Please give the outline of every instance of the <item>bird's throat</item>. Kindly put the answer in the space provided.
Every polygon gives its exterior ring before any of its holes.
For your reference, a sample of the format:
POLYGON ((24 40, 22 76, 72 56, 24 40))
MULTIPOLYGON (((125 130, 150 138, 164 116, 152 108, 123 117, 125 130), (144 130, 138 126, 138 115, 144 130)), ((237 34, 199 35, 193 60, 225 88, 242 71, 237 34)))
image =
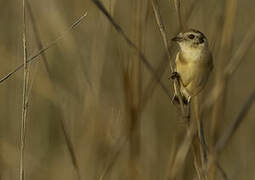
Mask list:
POLYGON ((203 57, 203 53, 202 49, 198 48, 188 48, 182 47, 180 51, 180 56, 183 60, 184 61, 186 60, 196 62, 194 61, 198 61, 203 57))

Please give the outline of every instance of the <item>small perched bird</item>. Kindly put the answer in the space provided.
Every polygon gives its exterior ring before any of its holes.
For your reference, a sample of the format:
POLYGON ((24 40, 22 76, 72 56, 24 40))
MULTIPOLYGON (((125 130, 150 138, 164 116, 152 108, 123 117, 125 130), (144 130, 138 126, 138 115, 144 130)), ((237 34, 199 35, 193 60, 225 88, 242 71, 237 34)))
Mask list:
MULTIPOLYGON (((176 56, 176 60, 175 61, 176 65, 176 69, 171 76, 173 78, 179 78, 180 84, 180 90, 184 104, 188 104, 193 96, 197 96, 205 86, 207 82, 209 75, 213 68, 212 56, 208 46, 208 41, 204 34, 198 30, 191 29, 180 33, 175 37, 171 40, 177 42, 180 48, 176 56)), ((172 100, 179 102, 176 93, 172 100)))

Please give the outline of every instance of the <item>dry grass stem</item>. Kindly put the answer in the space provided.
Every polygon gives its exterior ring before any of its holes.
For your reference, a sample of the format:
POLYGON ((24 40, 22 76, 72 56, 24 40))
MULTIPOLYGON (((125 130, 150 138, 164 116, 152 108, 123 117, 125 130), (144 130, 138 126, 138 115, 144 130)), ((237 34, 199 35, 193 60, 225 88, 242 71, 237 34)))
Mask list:
POLYGON ((26 31, 26 4, 25 0, 22 1, 23 9, 23 39, 23 59, 24 63, 23 88, 23 96, 22 115, 21 127, 20 136, 20 161, 19 178, 20 180, 24 180, 25 176, 24 175, 24 168, 25 162, 24 164, 25 149, 26 131, 26 125, 28 106, 28 94, 27 96, 28 91, 29 73, 29 68, 27 64, 27 50, 26 31))

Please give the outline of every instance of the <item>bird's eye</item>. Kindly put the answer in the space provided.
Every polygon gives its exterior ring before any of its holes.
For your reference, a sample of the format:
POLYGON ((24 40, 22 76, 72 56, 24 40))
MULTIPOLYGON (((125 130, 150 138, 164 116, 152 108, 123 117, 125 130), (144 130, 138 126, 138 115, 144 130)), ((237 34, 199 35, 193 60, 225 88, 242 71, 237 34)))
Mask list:
POLYGON ((187 37, 190 39, 194 39, 195 36, 192 34, 191 34, 187 37))

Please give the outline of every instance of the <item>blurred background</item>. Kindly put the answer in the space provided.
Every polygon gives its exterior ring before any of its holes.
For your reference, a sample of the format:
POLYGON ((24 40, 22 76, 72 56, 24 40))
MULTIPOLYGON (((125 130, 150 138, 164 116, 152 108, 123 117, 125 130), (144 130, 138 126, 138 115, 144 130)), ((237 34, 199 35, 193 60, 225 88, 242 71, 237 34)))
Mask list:
MULTIPOLYGON (((180 111, 171 104, 171 100, 154 79, 152 75, 141 62, 135 52, 117 32, 91 0, 34 0, 27 1, 26 18, 28 56, 32 56, 60 35, 86 11, 87 16, 76 29, 65 35, 64 39, 39 57, 37 61, 29 65, 28 113, 26 127, 25 160, 25 179, 42 180, 71 179, 94 180, 104 176, 104 179, 121 180, 139 179, 150 180, 166 179, 173 158, 184 137, 186 130, 180 111)), ((250 0, 190 0, 182 0, 182 16, 188 27, 200 30, 208 37, 213 54, 215 67, 206 89, 200 99, 203 104, 215 86, 221 82, 222 73, 230 60, 242 44, 244 38, 254 25, 254 2, 250 0)), ((146 0, 101 0, 106 8, 130 38, 145 55, 171 94, 173 93, 172 82, 168 81, 169 71, 167 56, 153 12, 151 2, 146 0)), ((219 98, 203 116, 206 137, 209 144, 213 144, 237 116, 255 88, 254 78, 255 56, 255 45, 251 43, 242 57, 240 65, 227 81, 224 90, 219 98)), ((18 180, 20 133, 22 114, 23 68, 0 85, 0 177, 4 180, 18 180)), ((255 107, 253 104, 234 135, 219 156, 219 162, 230 180, 238 180, 242 179, 251 180, 255 179, 255 147, 254 142, 255 130, 255 107)), ((1 0, 0 23, 0 72, 1 78, 23 62, 22 35, 22 1, 9 1, 1 0)), ((173 1, 159 0, 159 7, 169 40, 180 30, 173 1)), ((193 165, 192 155, 190 152, 177 179, 192 179, 196 174, 193 165)), ((224 179, 216 170, 214 179, 224 179)))

